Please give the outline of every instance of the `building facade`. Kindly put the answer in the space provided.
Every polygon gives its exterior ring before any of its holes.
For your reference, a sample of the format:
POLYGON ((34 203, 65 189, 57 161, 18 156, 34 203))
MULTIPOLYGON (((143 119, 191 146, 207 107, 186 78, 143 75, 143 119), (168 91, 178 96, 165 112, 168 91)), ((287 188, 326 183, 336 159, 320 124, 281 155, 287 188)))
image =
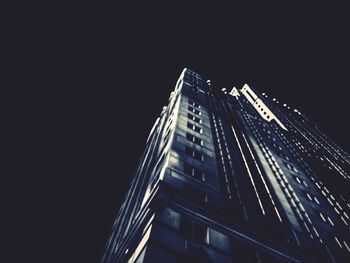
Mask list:
POLYGON ((189 69, 184 69, 176 84, 175 90, 171 93, 168 104, 162 111, 151 131, 128 192, 118 214, 107 242, 102 260, 103 263, 120 262, 154 263, 159 262, 175 263, 186 262, 269 262, 350 262, 350 156, 319 130, 318 126, 300 112, 245 85, 240 89, 222 90, 189 69))

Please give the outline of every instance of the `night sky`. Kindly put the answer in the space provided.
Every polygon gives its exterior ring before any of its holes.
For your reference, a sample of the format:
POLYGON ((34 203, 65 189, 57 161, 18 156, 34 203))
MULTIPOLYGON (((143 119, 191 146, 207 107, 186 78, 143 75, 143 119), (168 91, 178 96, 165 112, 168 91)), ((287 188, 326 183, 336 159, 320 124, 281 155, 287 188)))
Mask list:
POLYGON ((221 86, 230 89, 234 86, 240 89, 245 82, 310 116, 325 132, 346 150, 350 150, 350 143, 347 137, 350 131, 348 101, 350 48, 349 32, 350 18, 343 6, 328 6, 317 3, 309 5, 266 4, 241 6, 216 6, 180 4, 172 5, 133 4, 121 6, 85 5, 81 6, 51 7, 39 18, 33 17, 33 26, 23 22, 24 48, 18 48, 25 58, 22 67, 26 69, 26 75, 20 77, 23 89, 18 99, 23 103, 20 110, 22 135, 18 136, 23 143, 18 149, 26 161, 22 163, 18 186, 22 195, 17 198, 22 205, 18 215, 29 215, 22 228, 29 229, 29 248, 25 250, 38 261, 49 262, 99 262, 109 232, 142 151, 151 127, 167 101, 183 68, 190 68, 221 86))

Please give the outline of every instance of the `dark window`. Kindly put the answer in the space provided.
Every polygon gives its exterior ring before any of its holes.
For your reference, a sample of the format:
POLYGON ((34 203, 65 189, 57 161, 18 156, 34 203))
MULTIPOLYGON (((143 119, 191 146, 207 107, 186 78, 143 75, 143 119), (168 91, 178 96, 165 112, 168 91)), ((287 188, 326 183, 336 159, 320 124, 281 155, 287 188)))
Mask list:
POLYGON ((192 232, 192 221, 188 219, 185 217, 181 216, 180 219, 180 228, 179 228, 181 233, 187 236, 191 236, 192 232))
POLYGON ((200 161, 204 161, 204 157, 202 153, 199 152, 194 150, 194 155, 195 159, 199 160, 200 161))
POLYGON ((187 133, 186 135, 186 139, 189 141, 194 143, 200 146, 202 146, 203 142, 202 140, 191 134, 187 133))
POLYGON ((192 120, 193 120, 194 116, 192 114, 188 113, 188 118, 192 120))
POLYGON ((204 178, 204 174, 201 170, 194 168, 193 172, 193 176, 197 179, 199 180, 203 180, 204 178))
POLYGON ((192 176, 197 179, 201 181, 205 180, 204 179, 204 175, 203 171, 199 170, 200 169, 195 168, 189 164, 187 163, 185 163, 184 166, 184 173, 187 175, 192 176))
POLYGON ((196 143, 198 145, 202 145, 202 140, 196 137, 194 137, 194 143, 196 143))
POLYGON ((193 156, 194 154, 194 150, 191 148, 187 146, 185 148, 185 153, 190 156, 193 156))
POLYGON ((188 133, 186 135, 186 139, 192 142, 194 141, 194 136, 188 133))
POLYGON ((188 146, 185 146, 185 153, 190 156, 200 161, 204 161, 204 157, 202 153, 193 149, 188 146))
POLYGON ((201 122, 200 118, 196 117, 195 116, 193 120, 198 123, 202 123, 201 122))
POLYGON ((202 123, 201 122, 200 118, 193 116, 195 115, 189 114, 188 113, 188 118, 198 123, 202 123))
POLYGON ((198 242, 204 243, 206 240, 207 231, 207 227, 198 223, 194 222, 191 220, 183 216, 181 216, 180 221, 180 232, 186 236, 198 242))
POLYGON ((198 242, 205 242, 207 232, 207 228, 204 226, 200 224, 196 223, 193 222, 193 229, 192 233, 193 235, 193 239, 198 242))
POLYGON ((200 129, 198 126, 197 126, 188 122, 187 125, 188 128, 194 130, 195 132, 202 133, 201 127, 200 129))
POLYGON ((189 129, 193 129, 193 127, 194 125, 188 122, 187 125, 187 126, 189 129))
POLYGON ((201 115, 200 111, 196 109, 195 108, 193 112, 198 115, 201 115))
POLYGON ((187 163, 185 163, 184 166, 184 172, 187 176, 188 175, 192 176, 193 174, 193 170, 194 168, 190 165, 187 163))
POLYGON ((201 128, 200 128, 196 126, 195 125, 193 130, 196 132, 201 133, 202 133, 202 132, 201 128))

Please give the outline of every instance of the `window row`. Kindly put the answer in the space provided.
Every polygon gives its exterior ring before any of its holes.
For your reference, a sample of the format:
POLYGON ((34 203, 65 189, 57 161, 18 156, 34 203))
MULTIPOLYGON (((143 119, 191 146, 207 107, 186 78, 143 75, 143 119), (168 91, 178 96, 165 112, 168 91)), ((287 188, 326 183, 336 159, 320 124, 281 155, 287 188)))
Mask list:
POLYGON ((332 226, 334 226, 334 224, 330 217, 321 212, 318 212, 319 216, 324 223, 327 223, 331 225, 332 226))
POLYGON ((344 239, 342 243, 338 238, 337 237, 337 236, 334 237, 336 243, 340 248, 344 248, 349 252, 350 252, 350 248, 346 241, 344 239))
POLYGON ((294 176, 293 177, 297 183, 304 185, 306 187, 308 187, 309 186, 307 182, 303 179, 297 176, 292 175, 294 176))
POLYGON ((204 172, 198 169, 187 163, 184 163, 184 172, 185 174, 193 177, 201 181, 204 181, 204 172))
POLYGON ((188 114, 188 118, 195 122, 199 123, 200 125, 202 123, 201 119, 189 113, 188 114))
POLYGON ((230 252, 229 238, 228 236, 217 231, 211 228, 196 222, 188 218, 181 216, 180 221, 180 232, 184 235, 193 240, 199 243, 203 243, 214 246, 227 252, 230 252))
POLYGON ((200 146, 203 146, 203 140, 202 140, 199 138, 189 133, 186 133, 186 138, 187 140, 200 146))
POLYGON ((192 147, 186 146, 185 147, 185 153, 189 156, 193 157, 195 159, 200 161, 204 161, 204 155, 200 152, 191 148, 192 147))
POLYGON ((197 108, 200 108, 200 105, 196 102, 192 101, 194 100, 189 100, 189 104, 197 108))
POLYGON ((295 168, 297 167, 295 167, 289 163, 288 162, 284 162, 285 166, 290 170, 295 171, 293 172, 297 172, 299 171, 295 168))
POLYGON ((320 205, 320 203, 317 197, 312 195, 309 193, 305 191, 304 190, 304 195, 306 196, 308 200, 313 202, 317 204, 318 205, 320 205))
POLYGON ((192 112, 197 115, 201 115, 201 112, 197 109, 193 108, 195 107, 189 106, 188 105, 188 110, 192 112))
POLYGON ((188 128, 198 133, 202 134, 202 129, 199 127, 189 122, 188 121, 187 126, 188 128))

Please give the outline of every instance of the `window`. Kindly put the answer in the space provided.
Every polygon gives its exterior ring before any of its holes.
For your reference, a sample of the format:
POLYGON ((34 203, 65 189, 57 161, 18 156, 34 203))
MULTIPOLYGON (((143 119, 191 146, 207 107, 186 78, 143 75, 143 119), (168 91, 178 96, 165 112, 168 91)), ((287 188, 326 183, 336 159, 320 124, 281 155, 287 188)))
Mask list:
POLYGON ((198 123, 202 123, 201 122, 200 118, 193 116, 195 115, 189 114, 188 113, 188 118, 198 123))
POLYGON ((199 170, 200 169, 195 168, 189 164, 187 163, 185 163, 184 166, 184 173, 187 175, 192 176, 197 179, 201 181, 205 180, 204 179, 204 175, 203 171, 199 170))
POLYGON ((185 153, 190 156, 200 161, 204 161, 204 157, 202 153, 191 148, 192 147, 186 146, 185 147, 185 153))
POLYGON ((294 177, 296 181, 300 184, 302 183, 301 179, 298 177, 294 177))
POLYGON ((327 222, 326 217, 322 212, 319 212, 319 215, 323 222, 327 222))
POLYGON ((193 112, 194 113, 198 115, 200 115, 200 111, 198 109, 191 106, 188 106, 188 110, 193 112))
POLYGON ((334 238, 336 242, 336 243, 340 248, 344 248, 343 247, 338 238, 335 236, 334 238))
POLYGON ((198 242, 205 242, 207 233, 207 228, 204 226, 200 224, 194 223, 193 221, 193 239, 198 242))
POLYGON ((188 122, 187 125, 188 128, 194 130, 195 132, 202 133, 202 129, 195 125, 188 122))
POLYGON ((193 169, 195 169, 190 165, 188 163, 184 163, 184 173, 187 175, 191 175, 192 177, 193 173, 193 169))
POLYGON ((324 223, 327 223, 331 225, 332 226, 334 226, 334 224, 330 217, 321 212, 318 211, 318 213, 321 219, 324 223))
POLYGON ((320 204, 320 203, 318 199, 316 199, 318 198, 314 196, 313 199, 319 206, 320 204))
POLYGON ((311 201, 313 200, 310 194, 306 192, 305 194, 307 198, 311 201))
POLYGON ((180 228, 180 219, 181 217, 179 213, 175 211, 168 207, 165 207, 161 212, 159 215, 159 217, 160 221, 173 228, 178 229, 180 228))
POLYGON ((186 135, 186 139, 189 141, 198 145, 201 146, 203 145, 203 141, 197 137, 191 134, 187 133, 186 135))
POLYGON ((203 243, 206 242, 207 232, 207 227, 203 225, 193 221, 185 217, 181 216, 180 223, 180 231, 186 236, 198 242, 199 242, 203 243))
MULTIPOLYGON (((190 88, 191 92, 198 92, 198 88, 194 86, 193 86, 190 88)), ((195 85, 195 80, 193 82, 195 85)))
POLYGON ((319 205, 320 205, 320 203, 317 197, 315 196, 310 195, 308 192, 304 191, 304 195, 306 196, 308 200, 313 202, 319 205))
POLYGON ((181 233, 187 236, 191 236, 192 232, 192 221, 189 219, 185 217, 181 216, 180 219, 180 228, 179 228, 181 233))
POLYGON ((200 105, 196 102, 192 101, 194 100, 189 100, 189 104, 195 107, 200 108, 200 105))
POLYGON ((194 168, 193 175, 196 179, 200 180, 204 180, 204 174, 201 170, 194 168))
POLYGON ((330 217, 328 215, 327 220, 329 223, 330 224, 333 226, 334 226, 334 224, 330 217))
POLYGON ((343 241, 345 248, 346 246, 347 251, 350 252, 350 248, 346 241, 345 240, 343 241))
POLYGON ((230 251, 230 245, 228 236, 217 231, 213 229, 209 228, 208 229, 207 240, 208 244, 213 246, 217 248, 226 251, 228 254, 230 251))
POLYGON ((296 172, 298 172, 298 171, 295 167, 290 164, 286 162, 285 163, 285 164, 287 168, 296 172))
POLYGON ((192 108, 193 109, 192 112, 198 115, 201 115, 201 112, 199 110, 192 108))
POLYGON ((307 182, 303 179, 296 176, 293 176, 296 182, 299 182, 297 183, 302 184, 306 187, 308 187, 308 186, 307 182))

